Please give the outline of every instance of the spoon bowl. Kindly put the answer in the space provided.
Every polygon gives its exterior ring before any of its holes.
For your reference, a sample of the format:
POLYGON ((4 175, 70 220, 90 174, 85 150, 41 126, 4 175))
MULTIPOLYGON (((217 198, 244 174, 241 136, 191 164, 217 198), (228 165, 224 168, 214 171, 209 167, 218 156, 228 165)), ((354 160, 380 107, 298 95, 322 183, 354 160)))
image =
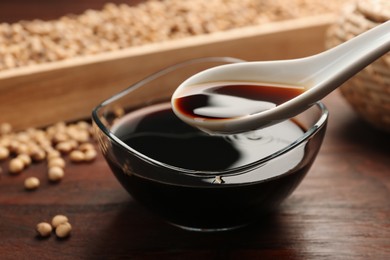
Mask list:
POLYGON ((211 134, 230 134, 250 131, 275 124, 297 115, 327 95, 365 67, 390 50, 390 20, 350 40, 331 49, 316 55, 304 58, 288 60, 246 62, 224 65, 208 69, 194 75, 183 82, 176 90, 172 96, 172 104, 173 110, 178 117, 185 122, 211 134), (185 114, 177 107, 176 100, 189 92, 192 93, 196 92, 197 87, 209 83, 219 83, 217 82, 227 83, 247 82, 252 83, 297 86, 304 89, 303 93, 277 106, 271 106, 267 109, 257 113, 245 113, 244 109, 241 114, 233 117, 215 119, 206 116, 192 117, 185 114))

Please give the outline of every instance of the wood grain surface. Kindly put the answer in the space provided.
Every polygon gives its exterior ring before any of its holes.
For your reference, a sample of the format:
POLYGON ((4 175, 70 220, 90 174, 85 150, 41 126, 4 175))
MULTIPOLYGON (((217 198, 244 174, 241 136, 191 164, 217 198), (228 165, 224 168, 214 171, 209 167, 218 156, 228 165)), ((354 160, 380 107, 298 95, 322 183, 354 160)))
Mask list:
POLYGON ((19 176, 11 176, 7 173, 6 162, 1 163, 3 170, 0 176, 0 259, 390 259, 390 149, 390 136, 372 128, 358 118, 336 91, 325 99, 331 115, 323 146, 310 172, 292 196, 272 215, 264 219, 259 219, 258 223, 236 231, 220 233, 200 233, 185 231, 169 225, 147 211, 130 197, 118 183, 101 156, 92 164, 68 164, 64 180, 56 186, 45 181, 45 164, 36 164, 19 176), (37 238, 34 228, 39 221, 48 221, 56 214, 68 215, 73 226, 72 236, 62 241, 54 236, 44 239, 37 238), (23 178, 33 175, 41 177, 43 181, 38 190, 31 192, 24 191, 23 178))

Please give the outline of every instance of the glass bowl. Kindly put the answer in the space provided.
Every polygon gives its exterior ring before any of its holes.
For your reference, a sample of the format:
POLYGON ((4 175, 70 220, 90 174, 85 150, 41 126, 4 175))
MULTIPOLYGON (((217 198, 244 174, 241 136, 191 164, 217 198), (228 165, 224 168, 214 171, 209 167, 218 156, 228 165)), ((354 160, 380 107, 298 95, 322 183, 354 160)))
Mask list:
POLYGON ((193 74, 207 68, 228 63, 244 61, 232 58, 216 57, 191 60, 166 68, 142 80, 108 99, 96 107, 92 113, 93 124, 99 144, 105 158, 117 179, 135 200, 171 224, 190 230, 205 231, 218 231, 234 229, 259 220, 262 216, 274 209, 294 191, 309 170, 320 148, 326 129, 328 111, 322 103, 317 103, 299 115, 274 126, 242 134, 219 136, 209 135, 187 125, 174 116, 170 104, 171 95, 180 83, 193 74))

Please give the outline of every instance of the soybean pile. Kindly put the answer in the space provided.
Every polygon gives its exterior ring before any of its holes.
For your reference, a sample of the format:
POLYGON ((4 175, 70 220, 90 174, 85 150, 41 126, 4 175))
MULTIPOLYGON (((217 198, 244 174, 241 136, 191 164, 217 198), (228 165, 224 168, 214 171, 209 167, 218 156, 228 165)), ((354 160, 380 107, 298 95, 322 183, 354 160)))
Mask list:
POLYGON ((70 14, 54 20, 46 21, 41 20, 21 21, 12 24, 6 23, 0 23, 0 71, 9 69, 62 60, 118 50, 131 47, 211 33, 284 20, 311 16, 338 11, 347 1, 335 0, 292 0, 288 1, 276 0, 199 0, 195 1, 185 0, 147 0, 134 6, 108 3, 100 10, 87 10, 81 14, 70 14))

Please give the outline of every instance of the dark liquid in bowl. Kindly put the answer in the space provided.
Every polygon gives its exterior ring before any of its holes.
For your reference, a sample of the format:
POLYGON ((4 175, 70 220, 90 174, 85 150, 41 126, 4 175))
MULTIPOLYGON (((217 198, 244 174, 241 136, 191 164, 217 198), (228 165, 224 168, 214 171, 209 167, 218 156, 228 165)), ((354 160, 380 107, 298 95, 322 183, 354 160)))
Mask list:
POLYGON ((186 124, 176 117, 172 111, 169 102, 140 109, 130 113, 118 121, 112 130, 118 137, 132 149, 152 159, 149 163, 130 153, 125 152, 121 147, 115 148, 116 161, 127 161, 128 165, 120 165, 108 159, 109 164, 124 187, 139 201, 155 212, 161 215, 170 222, 181 226, 204 229, 220 229, 242 225, 255 220, 261 214, 277 206, 298 184, 310 166, 314 152, 307 152, 304 147, 283 154, 273 163, 268 163, 241 174, 228 173, 220 176, 212 171, 227 171, 245 167, 286 147, 303 134, 302 127, 291 121, 251 133, 228 136, 211 136, 186 124), (176 172, 154 164, 164 163, 179 168, 176 172), (180 168, 197 171, 198 177, 188 176, 180 168))

